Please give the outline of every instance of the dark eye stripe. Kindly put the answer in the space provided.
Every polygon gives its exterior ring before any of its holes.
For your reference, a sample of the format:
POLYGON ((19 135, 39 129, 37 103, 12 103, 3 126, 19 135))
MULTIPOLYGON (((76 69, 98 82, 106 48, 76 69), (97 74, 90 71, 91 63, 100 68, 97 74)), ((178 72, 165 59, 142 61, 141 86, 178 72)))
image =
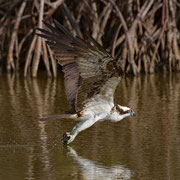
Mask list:
POLYGON ((116 104, 116 108, 120 115, 122 115, 128 113, 130 111, 124 111, 117 105, 116 104))

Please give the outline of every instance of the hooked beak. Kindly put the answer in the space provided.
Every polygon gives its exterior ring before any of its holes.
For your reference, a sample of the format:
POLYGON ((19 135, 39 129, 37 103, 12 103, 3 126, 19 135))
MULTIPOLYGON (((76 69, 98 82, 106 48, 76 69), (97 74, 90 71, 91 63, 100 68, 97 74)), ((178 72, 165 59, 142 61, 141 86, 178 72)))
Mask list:
POLYGON ((130 114, 131 112, 131 116, 136 116, 136 112, 131 109, 131 110, 130 114))

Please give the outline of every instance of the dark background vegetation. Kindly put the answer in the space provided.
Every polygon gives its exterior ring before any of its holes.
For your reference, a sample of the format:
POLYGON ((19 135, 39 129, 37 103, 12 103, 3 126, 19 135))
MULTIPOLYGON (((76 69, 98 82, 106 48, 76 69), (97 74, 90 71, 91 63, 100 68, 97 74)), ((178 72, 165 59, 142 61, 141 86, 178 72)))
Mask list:
POLYGON ((35 34, 35 28, 39 27, 43 28, 42 19, 53 25, 53 19, 57 19, 61 23, 75 35, 84 38, 85 32, 91 35, 108 51, 116 58, 118 62, 126 73, 131 73, 135 75, 141 73, 153 73, 161 71, 180 71, 180 2, 176 0, 91 0, 28 0, 8 0, 4 1, 0 1, 0 71, 14 73, 19 71, 23 71, 25 76, 29 75, 36 77, 38 71, 46 69, 47 75, 56 77, 57 73, 57 64, 50 49, 46 45, 44 40, 35 34))

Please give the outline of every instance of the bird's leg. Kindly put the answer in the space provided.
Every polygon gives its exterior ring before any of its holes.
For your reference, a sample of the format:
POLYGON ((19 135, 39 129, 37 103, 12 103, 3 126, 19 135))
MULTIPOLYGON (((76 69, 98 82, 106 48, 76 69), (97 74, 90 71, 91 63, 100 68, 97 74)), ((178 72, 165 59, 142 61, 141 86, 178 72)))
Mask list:
POLYGON ((66 133, 63 135, 63 139, 62 140, 64 144, 67 144, 71 143, 80 132, 92 126, 98 119, 97 120, 92 118, 92 119, 85 120, 80 122, 72 129, 71 133, 66 133))
POLYGON ((96 121, 95 119, 87 119, 89 120, 85 120, 80 122, 75 126, 71 132, 71 134, 76 136, 77 134, 86 129, 92 126, 96 121))

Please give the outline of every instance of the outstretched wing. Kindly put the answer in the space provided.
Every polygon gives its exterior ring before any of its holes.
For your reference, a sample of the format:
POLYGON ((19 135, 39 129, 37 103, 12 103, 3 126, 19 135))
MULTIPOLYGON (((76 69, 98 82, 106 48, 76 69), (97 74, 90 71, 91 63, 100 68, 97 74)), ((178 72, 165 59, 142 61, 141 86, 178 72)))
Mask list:
MULTIPOLYGON (((55 20, 55 28, 45 22, 44 23, 50 31, 42 29, 37 29, 41 31, 40 36, 48 40, 46 42, 53 51, 55 56, 59 63, 62 67, 64 73, 65 83, 67 98, 70 103, 75 110, 78 111, 81 109, 87 100, 87 98, 90 99, 96 95, 101 92, 102 89, 111 78, 115 76, 117 78, 123 74, 121 67, 117 67, 115 60, 97 43, 94 39, 90 38, 91 44, 84 41, 80 37, 75 37, 69 32, 59 23, 55 20)), ((113 86, 113 94, 111 94, 112 98, 116 87, 113 86)), ((105 88, 108 92, 108 87, 105 88)))

